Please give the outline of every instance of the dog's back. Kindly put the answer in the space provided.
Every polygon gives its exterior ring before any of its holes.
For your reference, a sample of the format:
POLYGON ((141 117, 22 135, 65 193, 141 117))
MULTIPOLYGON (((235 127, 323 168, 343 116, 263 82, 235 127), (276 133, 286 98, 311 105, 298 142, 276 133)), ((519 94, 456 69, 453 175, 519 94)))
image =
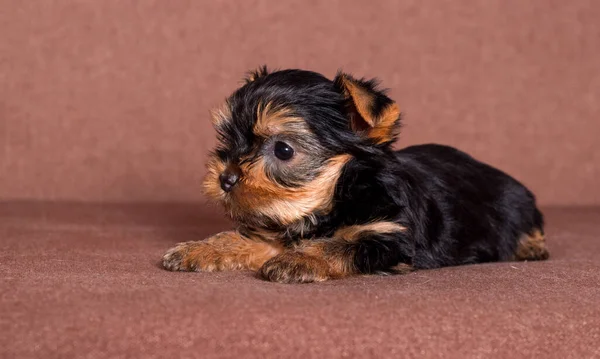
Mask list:
POLYGON ((543 244, 543 216, 536 206, 534 195, 524 186, 512 177, 499 170, 477 160, 464 152, 448 146, 429 144, 409 147, 396 152, 401 167, 408 171, 420 174, 420 196, 427 201, 428 218, 439 218, 423 225, 424 238, 416 238, 422 249, 417 251, 414 263, 416 267, 428 268, 441 266, 516 259, 530 260, 547 258, 548 253, 543 244))

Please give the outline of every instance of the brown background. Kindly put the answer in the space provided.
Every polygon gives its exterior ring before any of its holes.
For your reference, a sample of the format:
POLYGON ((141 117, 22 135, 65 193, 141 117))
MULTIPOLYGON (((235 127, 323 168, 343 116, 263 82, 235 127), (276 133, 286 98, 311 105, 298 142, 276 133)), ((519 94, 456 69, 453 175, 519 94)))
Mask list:
POLYGON ((252 272, 171 273, 157 265, 164 252, 178 242, 200 239, 229 227, 223 216, 200 203, 200 180, 207 150, 215 143, 207 111, 237 87, 243 72, 260 64, 313 69, 332 77, 339 66, 358 75, 381 77, 407 116, 401 145, 435 141, 455 145, 512 174, 536 191, 543 205, 600 205, 600 144, 600 2, 596 0, 382 0, 260 1, 238 0, 0 0, 0 358, 163 358, 174 357, 229 358, 387 358, 590 358, 599 356, 600 328, 600 208, 545 208, 551 261, 496 263, 416 272, 402 276, 357 277, 305 286, 289 286, 257 280, 252 272), (73 203, 69 201, 129 203, 73 203))
POLYGON ((202 199, 199 188, 206 152, 214 142, 207 112, 237 86, 243 72, 263 62, 275 67, 299 67, 319 71, 331 77, 341 67, 358 75, 381 77, 406 114, 402 145, 434 141, 454 145, 509 172, 533 189, 543 205, 600 205, 600 146, 596 140, 600 132, 600 2, 592 0, 513 1, 380 1, 367 6, 365 1, 171 1, 71 0, 20 1, 0 0, 0 199, 52 199, 106 201, 190 201, 202 199))

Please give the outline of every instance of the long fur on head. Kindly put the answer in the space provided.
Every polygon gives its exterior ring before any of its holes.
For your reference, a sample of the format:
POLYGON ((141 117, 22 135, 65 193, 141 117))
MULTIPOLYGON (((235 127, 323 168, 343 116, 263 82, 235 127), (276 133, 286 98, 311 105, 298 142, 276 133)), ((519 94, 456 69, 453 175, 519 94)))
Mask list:
POLYGON ((400 117, 398 107, 377 85, 377 80, 358 80, 348 74, 339 72, 332 81, 314 72, 298 70, 269 71, 265 65, 247 74, 244 85, 230 96, 222 107, 213 112, 213 123, 219 135, 220 143, 208 163, 209 170, 205 182, 206 193, 223 204, 233 218, 239 222, 265 226, 306 228, 304 223, 313 223, 318 216, 326 215, 333 206, 337 183, 347 162, 358 152, 366 150, 370 153, 390 146, 398 132, 400 117), (234 166, 242 172, 242 178, 231 193, 226 193, 219 187, 219 175, 230 166, 234 166), (294 159, 282 162, 273 156, 274 143, 284 141, 294 148, 294 159))

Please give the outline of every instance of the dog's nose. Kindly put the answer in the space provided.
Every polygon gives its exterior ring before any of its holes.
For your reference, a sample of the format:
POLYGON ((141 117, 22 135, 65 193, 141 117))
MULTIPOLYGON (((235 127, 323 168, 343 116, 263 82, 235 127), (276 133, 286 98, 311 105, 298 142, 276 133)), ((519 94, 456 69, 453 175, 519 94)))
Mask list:
POLYGON ((224 172, 220 174, 219 179, 221 188, 226 192, 230 192, 232 189, 239 181, 241 174, 239 169, 231 167, 228 167, 224 172))

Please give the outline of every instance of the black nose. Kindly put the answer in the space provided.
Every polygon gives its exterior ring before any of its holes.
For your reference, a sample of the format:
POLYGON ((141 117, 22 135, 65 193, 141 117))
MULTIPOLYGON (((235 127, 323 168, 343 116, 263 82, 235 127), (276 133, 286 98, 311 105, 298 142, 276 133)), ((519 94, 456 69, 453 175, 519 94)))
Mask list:
POLYGON ((226 192, 230 192, 234 186, 238 183, 240 176, 239 170, 232 168, 228 168, 219 176, 220 184, 221 188, 226 192))

